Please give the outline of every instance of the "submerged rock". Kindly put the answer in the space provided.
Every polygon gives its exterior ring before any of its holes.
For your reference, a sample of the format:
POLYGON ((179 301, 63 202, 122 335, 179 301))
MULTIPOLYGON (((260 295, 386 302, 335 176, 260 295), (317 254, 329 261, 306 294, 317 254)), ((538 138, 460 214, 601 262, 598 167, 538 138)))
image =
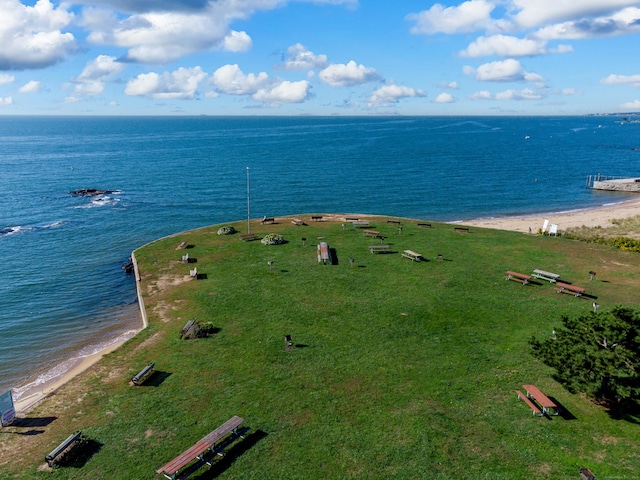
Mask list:
POLYGON ((77 190, 73 190, 69 192, 69 194, 77 196, 96 196, 100 195, 111 194, 115 192, 112 190, 85 189, 79 189, 77 190))

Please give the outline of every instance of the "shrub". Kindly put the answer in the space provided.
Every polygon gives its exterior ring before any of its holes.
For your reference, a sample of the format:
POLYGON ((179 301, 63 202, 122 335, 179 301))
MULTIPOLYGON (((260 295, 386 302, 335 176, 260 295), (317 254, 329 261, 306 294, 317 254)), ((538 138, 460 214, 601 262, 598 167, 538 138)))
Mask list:
POLYGON ((284 243, 284 239, 283 239, 282 235, 281 235, 274 233, 270 233, 266 235, 261 239, 261 243, 262 243, 266 245, 275 245, 284 243))
POLYGON ((217 230, 217 234, 220 235, 228 235, 236 233, 236 231, 234 227, 230 226, 223 226, 217 230))

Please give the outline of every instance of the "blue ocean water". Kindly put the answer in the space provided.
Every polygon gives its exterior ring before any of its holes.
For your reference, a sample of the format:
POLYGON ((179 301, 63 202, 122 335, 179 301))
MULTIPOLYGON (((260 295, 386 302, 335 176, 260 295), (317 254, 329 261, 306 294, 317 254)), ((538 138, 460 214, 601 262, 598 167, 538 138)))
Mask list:
POLYGON ((133 278, 120 269, 135 248, 157 238, 196 227, 247 218, 247 166, 250 178, 252 217, 339 212, 380 214, 443 221, 578 209, 630 200, 629 194, 590 191, 585 186, 587 175, 639 175, 640 124, 623 122, 620 117, 389 117, 385 118, 175 117, 0 117, 0 317, 0 392, 27 384, 36 385, 64 369, 66 359, 90 354, 118 337, 131 335, 140 325, 133 278), (114 193, 92 198, 71 196, 69 191, 84 188, 108 189, 114 193))

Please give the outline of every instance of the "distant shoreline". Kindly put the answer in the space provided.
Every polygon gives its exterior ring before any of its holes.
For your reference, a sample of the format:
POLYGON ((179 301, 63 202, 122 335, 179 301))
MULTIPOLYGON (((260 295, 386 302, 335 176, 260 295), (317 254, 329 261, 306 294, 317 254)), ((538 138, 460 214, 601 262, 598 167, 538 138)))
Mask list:
MULTIPOLYGON (((609 205, 565 212, 525 215, 519 216, 476 219, 462 221, 442 222, 445 223, 534 234, 542 227, 544 220, 549 220, 549 224, 557 224, 559 231, 572 227, 608 227, 612 226, 611 220, 633 217, 640 214, 640 198, 613 205, 609 205)), ((34 387, 33 392, 26 392, 15 404, 16 412, 24 414, 60 387, 98 362, 103 356, 116 350, 125 342, 137 334, 147 326, 146 312, 140 290, 139 275, 135 255, 132 255, 138 301, 142 323, 142 327, 129 337, 116 341, 103 349, 89 356, 75 359, 71 367, 67 369, 59 376, 51 379, 44 387, 34 387)), ((375 217, 380 215, 360 214, 326 214, 325 216, 335 221, 346 216, 375 217)), ((169 236, 178 236, 179 232, 169 236)))

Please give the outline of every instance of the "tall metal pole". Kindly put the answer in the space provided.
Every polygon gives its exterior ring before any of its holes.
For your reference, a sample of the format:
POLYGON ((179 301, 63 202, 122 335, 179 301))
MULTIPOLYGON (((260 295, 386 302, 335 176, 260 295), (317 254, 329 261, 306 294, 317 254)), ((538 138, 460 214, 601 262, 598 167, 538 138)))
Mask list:
POLYGON ((246 166, 247 178, 247 233, 250 233, 250 168, 246 166))

